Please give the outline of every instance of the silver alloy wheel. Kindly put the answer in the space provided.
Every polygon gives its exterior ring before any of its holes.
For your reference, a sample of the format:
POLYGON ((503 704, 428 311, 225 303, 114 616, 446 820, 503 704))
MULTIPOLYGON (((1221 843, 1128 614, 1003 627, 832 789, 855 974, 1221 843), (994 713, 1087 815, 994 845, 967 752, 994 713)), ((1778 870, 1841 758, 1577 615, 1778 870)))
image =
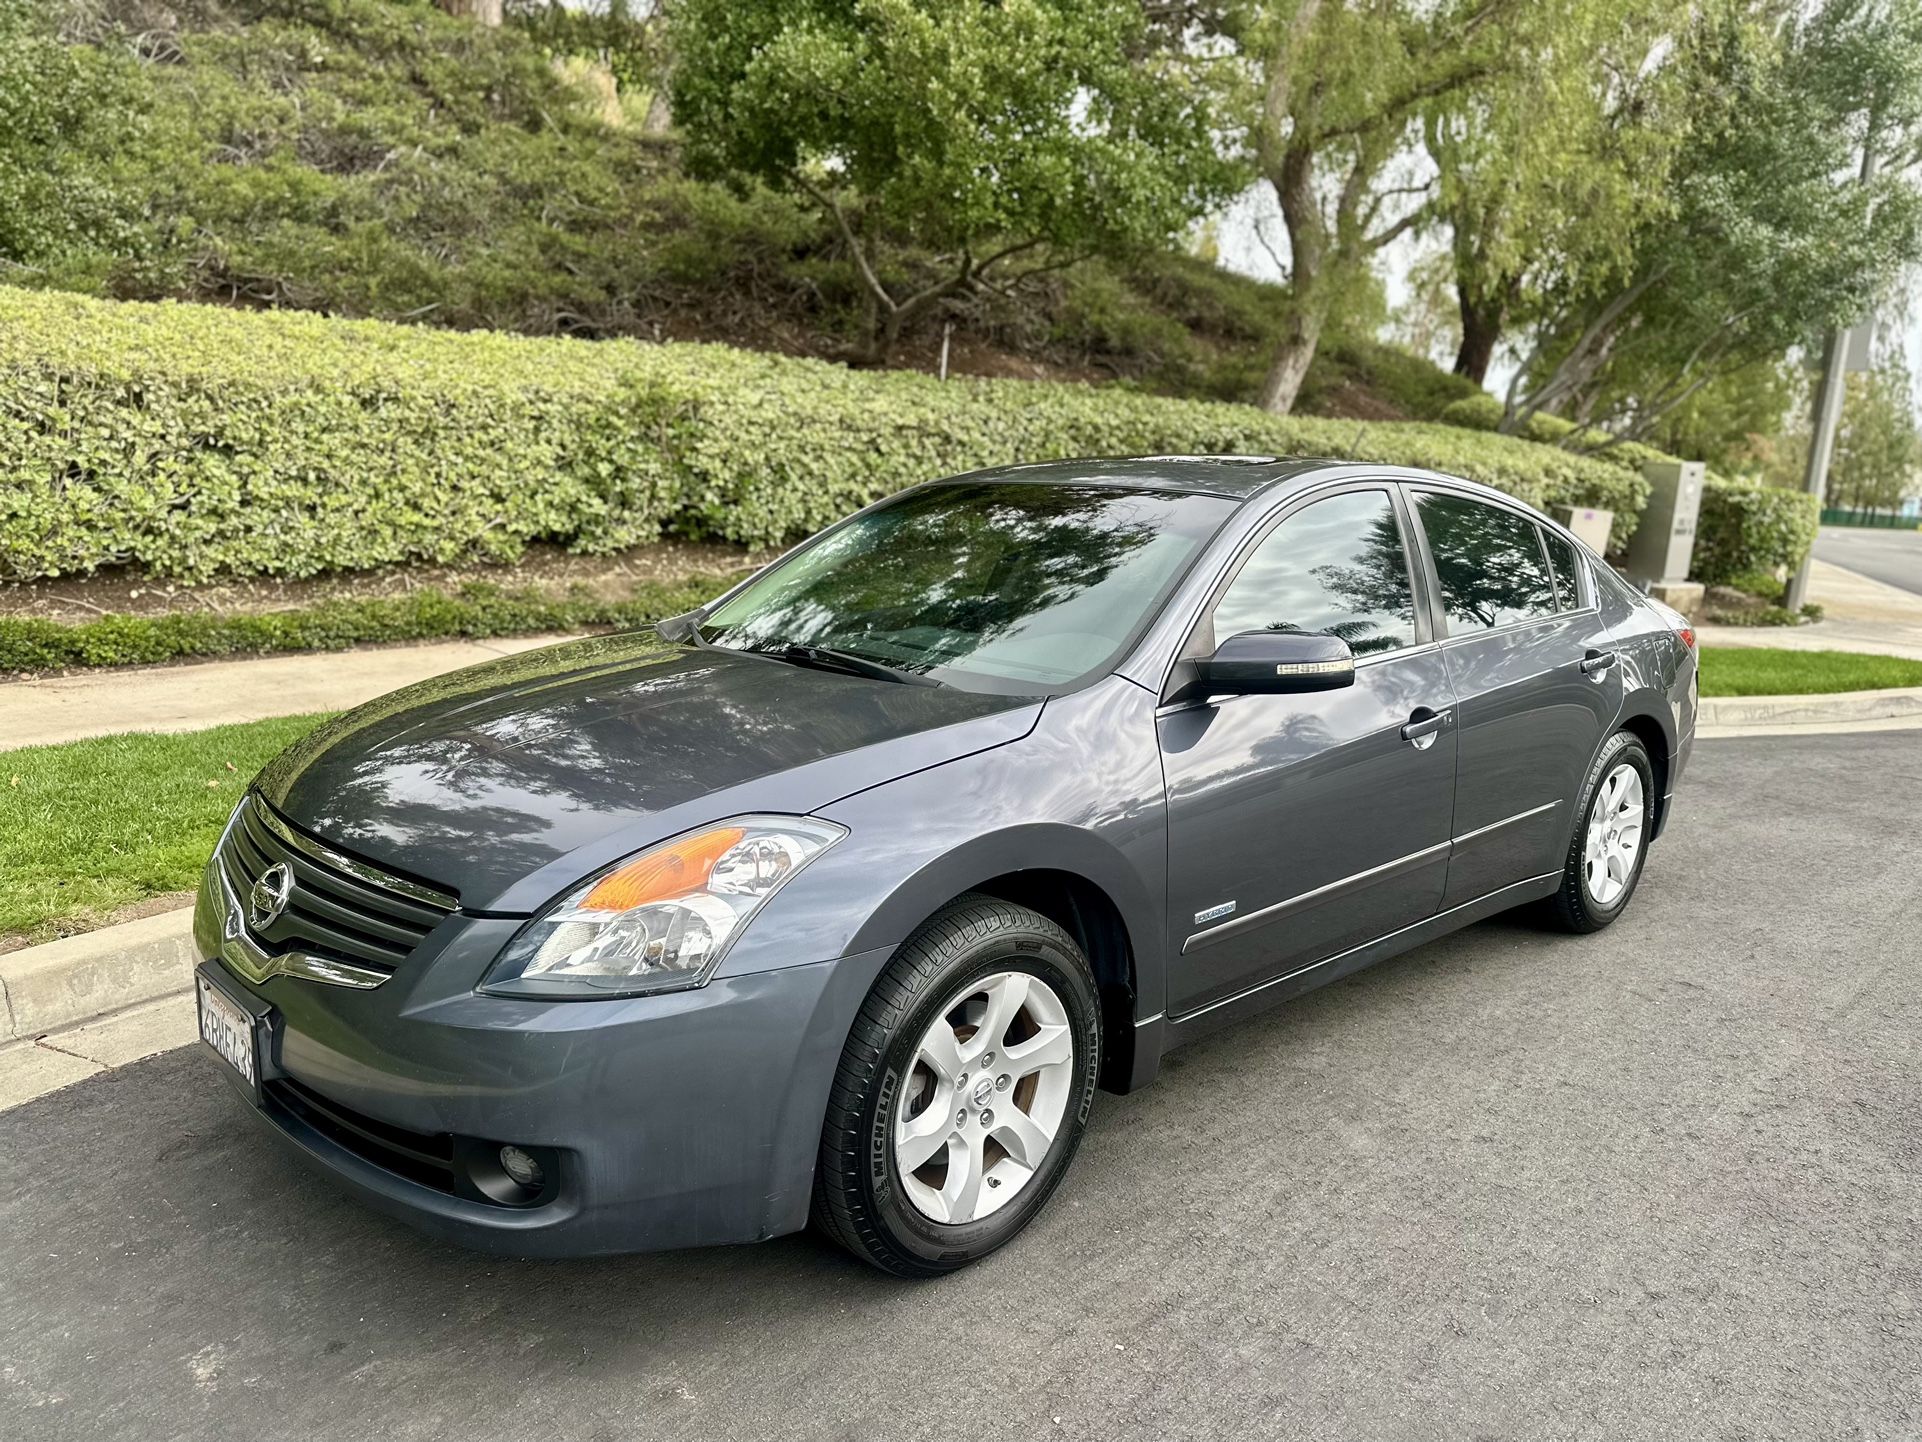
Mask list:
POLYGON ((907 1195, 919 1212, 936 1222, 957 1225, 984 1219, 1019 1194, 1039 1169, 1063 1124, 1074 1081, 1074 1041, 1066 1006, 1047 982, 1027 972, 1007 971, 972 982, 950 999, 919 1041, 896 1107, 893 1128, 895 1161, 907 1195))
POLYGON ((1602 782, 1588 822, 1584 855, 1584 883, 1591 900, 1603 907, 1611 906, 1622 896, 1633 874, 1642 843, 1646 801, 1641 776, 1634 766, 1624 763, 1617 765, 1602 782))

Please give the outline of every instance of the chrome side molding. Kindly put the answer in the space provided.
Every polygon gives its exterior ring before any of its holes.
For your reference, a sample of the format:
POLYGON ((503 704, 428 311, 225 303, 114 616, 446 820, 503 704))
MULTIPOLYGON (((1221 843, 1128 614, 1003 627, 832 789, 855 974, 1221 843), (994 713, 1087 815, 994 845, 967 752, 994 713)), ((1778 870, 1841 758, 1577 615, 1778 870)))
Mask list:
POLYGON ((1562 798, 1556 800, 1520 813, 1502 819, 1454 837, 1452 845, 1459 846, 1516 823, 1555 809, 1562 804, 1562 798))
POLYGON ((1186 954, 1258 923, 1276 919, 1289 912, 1423 865, 1444 855, 1450 850, 1453 842, 1442 842, 1357 873, 1193 934, 1183 944, 1181 953, 1186 954))
MULTIPOLYGON (((1560 798, 1453 837, 1448 841, 1410 853, 1376 867, 1361 871, 1253 912, 1191 934, 1180 948, 1184 955, 1257 923, 1278 919, 1289 912, 1334 897, 1415 868, 1457 848, 1509 826, 1556 809, 1563 803, 1560 798)), ((1197 914, 1196 922, 1211 919, 1211 911, 1197 914)))

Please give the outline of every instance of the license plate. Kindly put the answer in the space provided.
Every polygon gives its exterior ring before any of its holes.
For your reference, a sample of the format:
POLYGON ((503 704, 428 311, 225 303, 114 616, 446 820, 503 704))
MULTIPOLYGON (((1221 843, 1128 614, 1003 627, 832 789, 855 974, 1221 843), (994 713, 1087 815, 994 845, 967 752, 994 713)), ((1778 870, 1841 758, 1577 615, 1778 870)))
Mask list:
POLYGON ((203 974, 197 977, 197 993, 199 1030, 201 1039, 236 1070, 250 1091, 259 1091, 259 1065, 257 1053, 257 1030, 255 1017, 225 995, 203 974))

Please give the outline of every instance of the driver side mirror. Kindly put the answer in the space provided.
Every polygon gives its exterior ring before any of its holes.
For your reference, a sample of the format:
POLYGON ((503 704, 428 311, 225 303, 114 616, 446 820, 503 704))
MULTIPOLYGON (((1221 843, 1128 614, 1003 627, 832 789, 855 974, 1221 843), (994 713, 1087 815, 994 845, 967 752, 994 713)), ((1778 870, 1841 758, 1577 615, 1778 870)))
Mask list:
POLYGON ((1192 662, 1196 680, 1185 689, 1190 697, 1229 694, 1280 694, 1325 691, 1353 685, 1356 667, 1350 646, 1337 636, 1279 631, 1260 631, 1239 633, 1223 641, 1212 656, 1192 662))

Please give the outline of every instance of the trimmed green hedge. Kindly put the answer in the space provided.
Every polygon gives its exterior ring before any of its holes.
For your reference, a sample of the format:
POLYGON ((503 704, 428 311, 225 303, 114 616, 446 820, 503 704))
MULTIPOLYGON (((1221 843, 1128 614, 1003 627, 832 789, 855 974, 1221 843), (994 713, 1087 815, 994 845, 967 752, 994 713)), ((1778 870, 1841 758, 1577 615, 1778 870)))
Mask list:
POLYGON ((254 614, 220 615, 199 612, 146 616, 112 614, 82 624, 0 617, 0 673, 155 663, 246 654, 335 650, 361 644, 414 641, 455 637, 480 638, 604 627, 633 628, 699 606, 725 590, 734 577, 711 573, 674 583, 639 585, 629 597, 613 601, 586 595, 554 597, 532 589, 510 590, 475 582, 452 594, 427 588, 401 597, 331 601, 309 607, 254 614))
POLYGON ((1245 406, 1160 399, 1106 388, 852 371, 835 365, 710 346, 536 339, 176 304, 130 304, 0 288, 0 536, 0 577, 68 576, 119 563, 188 579, 258 573, 299 576, 415 560, 511 559, 536 538, 600 552, 651 539, 666 530, 766 546, 809 532, 884 494, 940 474, 1029 459, 1190 451, 1326 455, 1419 465, 1482 480, 1535 503, 1610 507, 1631 527, 1647 495, 1639 474, 1537 444, 1440 425, 1275 418, 1245 406))
POLYGON ((1762 571, 1778 577, 1799 566, 1813 545, 1819 526, 1820 504, 1818 497, 1798 490, 1764 485, 1758 481, 1710 476, 1704 485, 1691 570, 1693 578, 1709 584, 1728 584, 1747 573, 1762 571))

